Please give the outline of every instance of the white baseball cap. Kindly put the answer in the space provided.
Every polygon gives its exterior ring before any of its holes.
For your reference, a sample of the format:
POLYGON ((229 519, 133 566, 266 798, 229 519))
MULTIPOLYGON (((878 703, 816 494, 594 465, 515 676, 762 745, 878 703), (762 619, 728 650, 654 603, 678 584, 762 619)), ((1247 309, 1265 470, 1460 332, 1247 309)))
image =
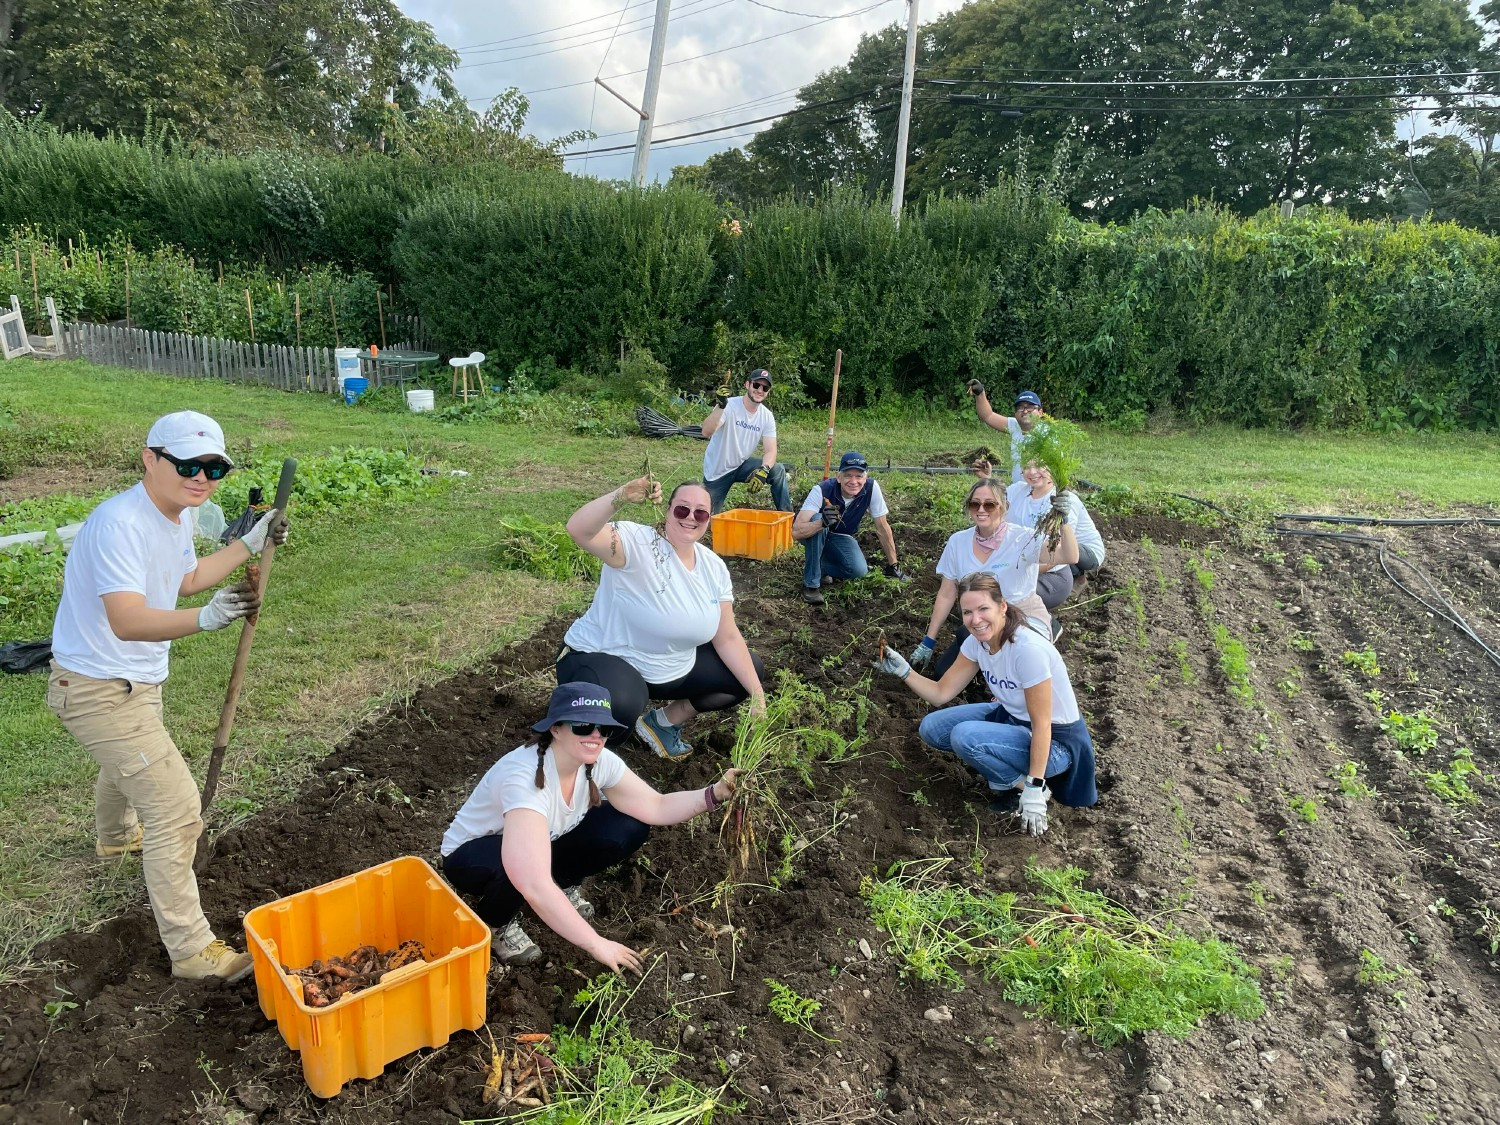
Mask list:
POLYGON ((192 411, 180 411, 158 418, 147 435, 146 447, 162 449, 180 459, 189 460, 216 455, 232 465, 232 459, 227 455, 222 429, 213 419, 204 414, 192 411))

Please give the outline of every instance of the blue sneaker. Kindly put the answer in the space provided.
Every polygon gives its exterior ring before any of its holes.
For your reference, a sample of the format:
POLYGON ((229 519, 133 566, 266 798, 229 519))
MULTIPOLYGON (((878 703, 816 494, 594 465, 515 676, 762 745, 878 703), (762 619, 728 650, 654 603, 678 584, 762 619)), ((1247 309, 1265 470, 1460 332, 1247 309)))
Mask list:
POLYGON ((680 737, 680 727, 667 722, 662 709, 655 709, 644 714, 636 721, 634 729, 637 736, 661 757, 671 759, 685 758, 693 752, 693 747, 680 737))

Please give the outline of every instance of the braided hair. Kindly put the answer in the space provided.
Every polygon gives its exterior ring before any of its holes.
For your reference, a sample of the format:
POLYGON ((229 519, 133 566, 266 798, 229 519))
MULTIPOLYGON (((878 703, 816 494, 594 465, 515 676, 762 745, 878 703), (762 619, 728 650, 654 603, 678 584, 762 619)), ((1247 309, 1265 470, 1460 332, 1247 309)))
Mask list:
MULTIPOLYGON (((545 752, 552 745, 553 737, 551 730, 536 734, 531 744, 537 750, 537 763, 534 777, 536 788, 545 789, 545 752)), ((598 807, 602 802, 601 794, 593 777, 593 764, 586 764, 584 768, 590 796, 590 808, 598 807)))

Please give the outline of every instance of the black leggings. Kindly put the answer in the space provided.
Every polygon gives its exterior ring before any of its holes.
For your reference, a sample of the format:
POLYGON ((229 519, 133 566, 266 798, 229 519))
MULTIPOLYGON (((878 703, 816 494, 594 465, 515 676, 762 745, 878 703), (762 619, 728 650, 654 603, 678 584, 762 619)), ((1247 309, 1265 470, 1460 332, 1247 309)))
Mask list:
MULTIPOLYGON (((584 653, 568 650, 557 660, 556 669, 558 684, 581 681, 599 685, 609 691, 614 719, 624 725, 607 739, 612 747, 628 737, 636 721, 645 711, 650 701, 670 701, 684 698, 699 712, 721 711, 736 706, 748 697, 748 692, 724 662, 710 641, 697 647, 693 668, 684 676, 663 684, 651 684, 623 658, 603 653, 584 653)), ((751 653, 758 678, 764 683, 765 669, 760 657, 751 653)))
MULTIPOLYGON (((551 875, 559 887, 566 888, 578 885, 582 880, 630 857, 645 843, 651 829, 645 824, 605 803, 591 809, 575 828, 551 842, 551 875)), ((498 929, 514 919, 524 900, 505 872, 501 856, 502 836, 498 834, 469 840, 443 859, 443 873, 454 888, 473 899, 475 911, 487 924, 498 929)))

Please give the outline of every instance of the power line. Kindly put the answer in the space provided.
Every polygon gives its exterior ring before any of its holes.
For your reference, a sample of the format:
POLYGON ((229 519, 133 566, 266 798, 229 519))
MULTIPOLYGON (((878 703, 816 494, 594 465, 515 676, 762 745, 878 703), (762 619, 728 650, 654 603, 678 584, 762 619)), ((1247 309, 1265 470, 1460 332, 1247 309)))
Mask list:
MULTIPOLYGON (((660 123, 661 128, 716 117, 734 110, 781 100, 797 94, 799 87, 722 107, 714 110, 692 115, 688 117, 660 123)), ((606 139, 610 137, 629 135, 636 130, 630 129, 595 135, 594 141, 606 139)))
MULTIPOLYGON (((607 19, 610 13, 602 14, 539 31, 454 48, 461 52, 522 39, 531 39, 545 34, 607 19)), ((639 0, 639 2, 627 4, 625 10, 646 5, 653 0, 639 0)))
MULTIPOLYGON (((608 41, 612 43, 615 37, 613 33, 609 36, 603 36, 583 42, 505 58, 473 62, 462 63, 453 69, 467 69, 506 64, 525 60, 584 48, 608 41)), ((692 9, 685 9, 673 18, 684 19, 705 13, 719 7, 725 6, 734 0, 718 0, 718 2, 692 9)), ((633 21, 642 25, 624 33, 626 36, 646 32, 654 19, 633 21)), ((527 44, 523 47, 538 46, 543 44, 527 44)))
MULTIPOLYGON (((1106 81, 1102 80, 1070 81, 1027 79, 979 79, 955 78, 950 81, 1018 87, 1036 87, 1053 89, 1106 87, 1111 88, 1149 86, 1245 86, 1280 85, 1298 83, 1426 80, 1482 77, 1500 74, 1500 70, 1478 70, 1461 72, 1426 72, 1385 75, 1377 74, 1320 76, 1316 77, 1195 79, 1128 80, 1106 81)), ((981 71, 985 68, 965 68, 981 71)))
MULTIPOLYGON (((689 57, 665 62, 664 66, 677 65, 736 50, 789 35, 838 19, 853 18, 889 4, 892 0, 877 0, 867 6, 836 15, 826 17, 791 29, 689 57)), ((592 80, 588 80, 523 91, 526 96, 589 85, 592 80)), ((644 73, 644 68, 611 75, 612 79, 644 73)), ((470 101, 482 100, 489 101, 500 95, 496 94, 482 99, 470 98, 470 101)))

